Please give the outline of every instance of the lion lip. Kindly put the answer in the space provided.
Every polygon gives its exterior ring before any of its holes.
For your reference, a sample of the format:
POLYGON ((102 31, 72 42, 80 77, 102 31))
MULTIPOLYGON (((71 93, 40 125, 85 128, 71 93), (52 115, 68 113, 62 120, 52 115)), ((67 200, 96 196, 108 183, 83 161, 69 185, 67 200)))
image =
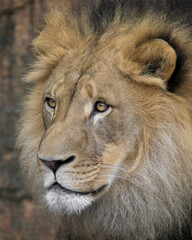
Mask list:
POLYGON ((70 194, 83 195, 90 195, 90 194, 94 196, 100 193, 105 189, 107 185, 104 185, 95 190, 87 192, 83 192, 71 190, 66 188, 62 186, 57 182, 56 182, 47 190, 55 189, 59 189, 65 192, 66 193, 70 194))

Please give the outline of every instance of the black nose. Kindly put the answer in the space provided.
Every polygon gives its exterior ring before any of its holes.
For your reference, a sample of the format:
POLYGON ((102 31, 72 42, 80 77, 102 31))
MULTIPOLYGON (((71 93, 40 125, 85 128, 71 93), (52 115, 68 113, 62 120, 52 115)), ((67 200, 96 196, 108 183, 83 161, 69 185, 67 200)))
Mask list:
POLYGON ((74 162, 75 156, 72 156, 64 160, 50 160, 40 159, 43 163, 49 167, 55 174, 56 172, 61 165, 67 164, 72 162, 73 160, 74 162))

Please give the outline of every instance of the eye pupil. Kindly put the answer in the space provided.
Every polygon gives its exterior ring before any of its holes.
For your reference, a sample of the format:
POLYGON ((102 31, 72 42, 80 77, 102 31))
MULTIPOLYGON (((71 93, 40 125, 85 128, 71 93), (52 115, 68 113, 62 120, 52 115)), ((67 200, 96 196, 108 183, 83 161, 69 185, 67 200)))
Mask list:
POLYGON ((55 108, 56 106, 56 101, 55 100, 51 98, 47 98, 46 100, 47 104, 50 108, 55 108))
POLYGON ((96 102, 95 107, 96 111, 101 112, 103 112, 107 110, 108 108, 108 106, 104 103, 100 102, 96 102))

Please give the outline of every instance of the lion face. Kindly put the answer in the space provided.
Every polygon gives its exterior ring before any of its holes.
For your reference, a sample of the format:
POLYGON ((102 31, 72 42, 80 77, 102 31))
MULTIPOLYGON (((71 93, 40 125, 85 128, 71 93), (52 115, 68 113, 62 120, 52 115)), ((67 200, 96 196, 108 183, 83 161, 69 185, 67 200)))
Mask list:
MULTIPOLYGON (((154 120, 158 117, 157 113, 150 109, 151 105, 148 96, 152 96, 151 101, 158 103, 160 96, 165 89, 165 83, 170 77, 175 68, 176 60, 176 53, 168 43, 160 39, 156 39, 143 41, 135 40, 132 45, 128 44, 126 39, 121 43, 114 41, 106 48, 102 38, 95 48, 93 43, 82 42, 76 50, 65 51, 47 76, 42 92, 43 104, 41 101, 43 115, 44 131, 37 153, 39 170, 41 175, 45 193, 44 196, 46 203, 53 211, 64 209, 69 213, 78 212, 82 210, 110 189, 110 185, 115 184, 119 170, 126 164, 126 171, 120 174, 122 178, 127 178, 128 175, 136 170, 142 161, 141 152, 144 147, 143 143, 147 144, 144 135, 144 127, 152 130, 154 120), (154 116, 149 117, 152 113, 154 116)), ((42 56, 40 50, 44 44, 40 44, 45 36, 45 30, 36 41, 36 47, 40 60, 45 61, 44 51, 42 56)), ((59 51, 53 54, 60 54, 59 51)))
POLYGON ((134 164, 133 158, 137 153, 136 146, 140 132, 139 121, 133 102, 134 96, 133 86, 122 76, 114 68, 111 63, 101 60, 96 63, 92 63, 81 76, 78 71, 67 73, 71 66, 67 62, 67 55, 57 67, 50 77, 44 93, 43 116, 45 131, 38 149, 38 156, 39 170, 41 174, 46 192, 45 198, 47 202, 54 210, 59 208, 66 208, 67 212, 79 212, 107 191, 112 183, 119 166, 126 161, 131 170, 134 164))

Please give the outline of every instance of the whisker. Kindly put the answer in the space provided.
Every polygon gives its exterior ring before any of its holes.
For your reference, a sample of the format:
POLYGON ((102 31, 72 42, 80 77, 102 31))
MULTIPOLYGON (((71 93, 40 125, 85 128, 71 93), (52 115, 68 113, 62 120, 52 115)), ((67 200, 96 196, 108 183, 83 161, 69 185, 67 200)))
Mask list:
POLYGON ((102 165, 99 167, 104 168, 108 168, 106 167, 111 168, 109 167, 114 168, 120 170, 127 173, 127 170, 121 167, 116 165, 110 164, 103 162, 100 163, 105 165, 104 166, 102 165))
POLYGON ((113 179, 121 179, 126 181, 134 185, 139 188, 141 188, 141 186, 136 183, 138 182, 134 181, 128 174, 126 177, 123 177, 121 176, 108 174, 104 175, 102 174, 100 179, 96 179, 93 181, 100 181, 98 182, 102 181, 106 181, 106 179, 101 179, 104 177, 111 177, 111 176, 115 178, 113 179))
MULTIPOLYGON (((104 177, 111 177, 111 176, 115 178, 121 179, 131 182, 130 179, 131 178, 127 178, 115 175, 110 175, 108 174, 104 175, 102 174, 101 178, 104 177)), ((107 179, 103 179, 101 180, 105 180, 107 179)), ((98 179, 93 180, 95 181, 98 179)), ((100 179, 99 178, 99 180, 100 180, 100 179)))

